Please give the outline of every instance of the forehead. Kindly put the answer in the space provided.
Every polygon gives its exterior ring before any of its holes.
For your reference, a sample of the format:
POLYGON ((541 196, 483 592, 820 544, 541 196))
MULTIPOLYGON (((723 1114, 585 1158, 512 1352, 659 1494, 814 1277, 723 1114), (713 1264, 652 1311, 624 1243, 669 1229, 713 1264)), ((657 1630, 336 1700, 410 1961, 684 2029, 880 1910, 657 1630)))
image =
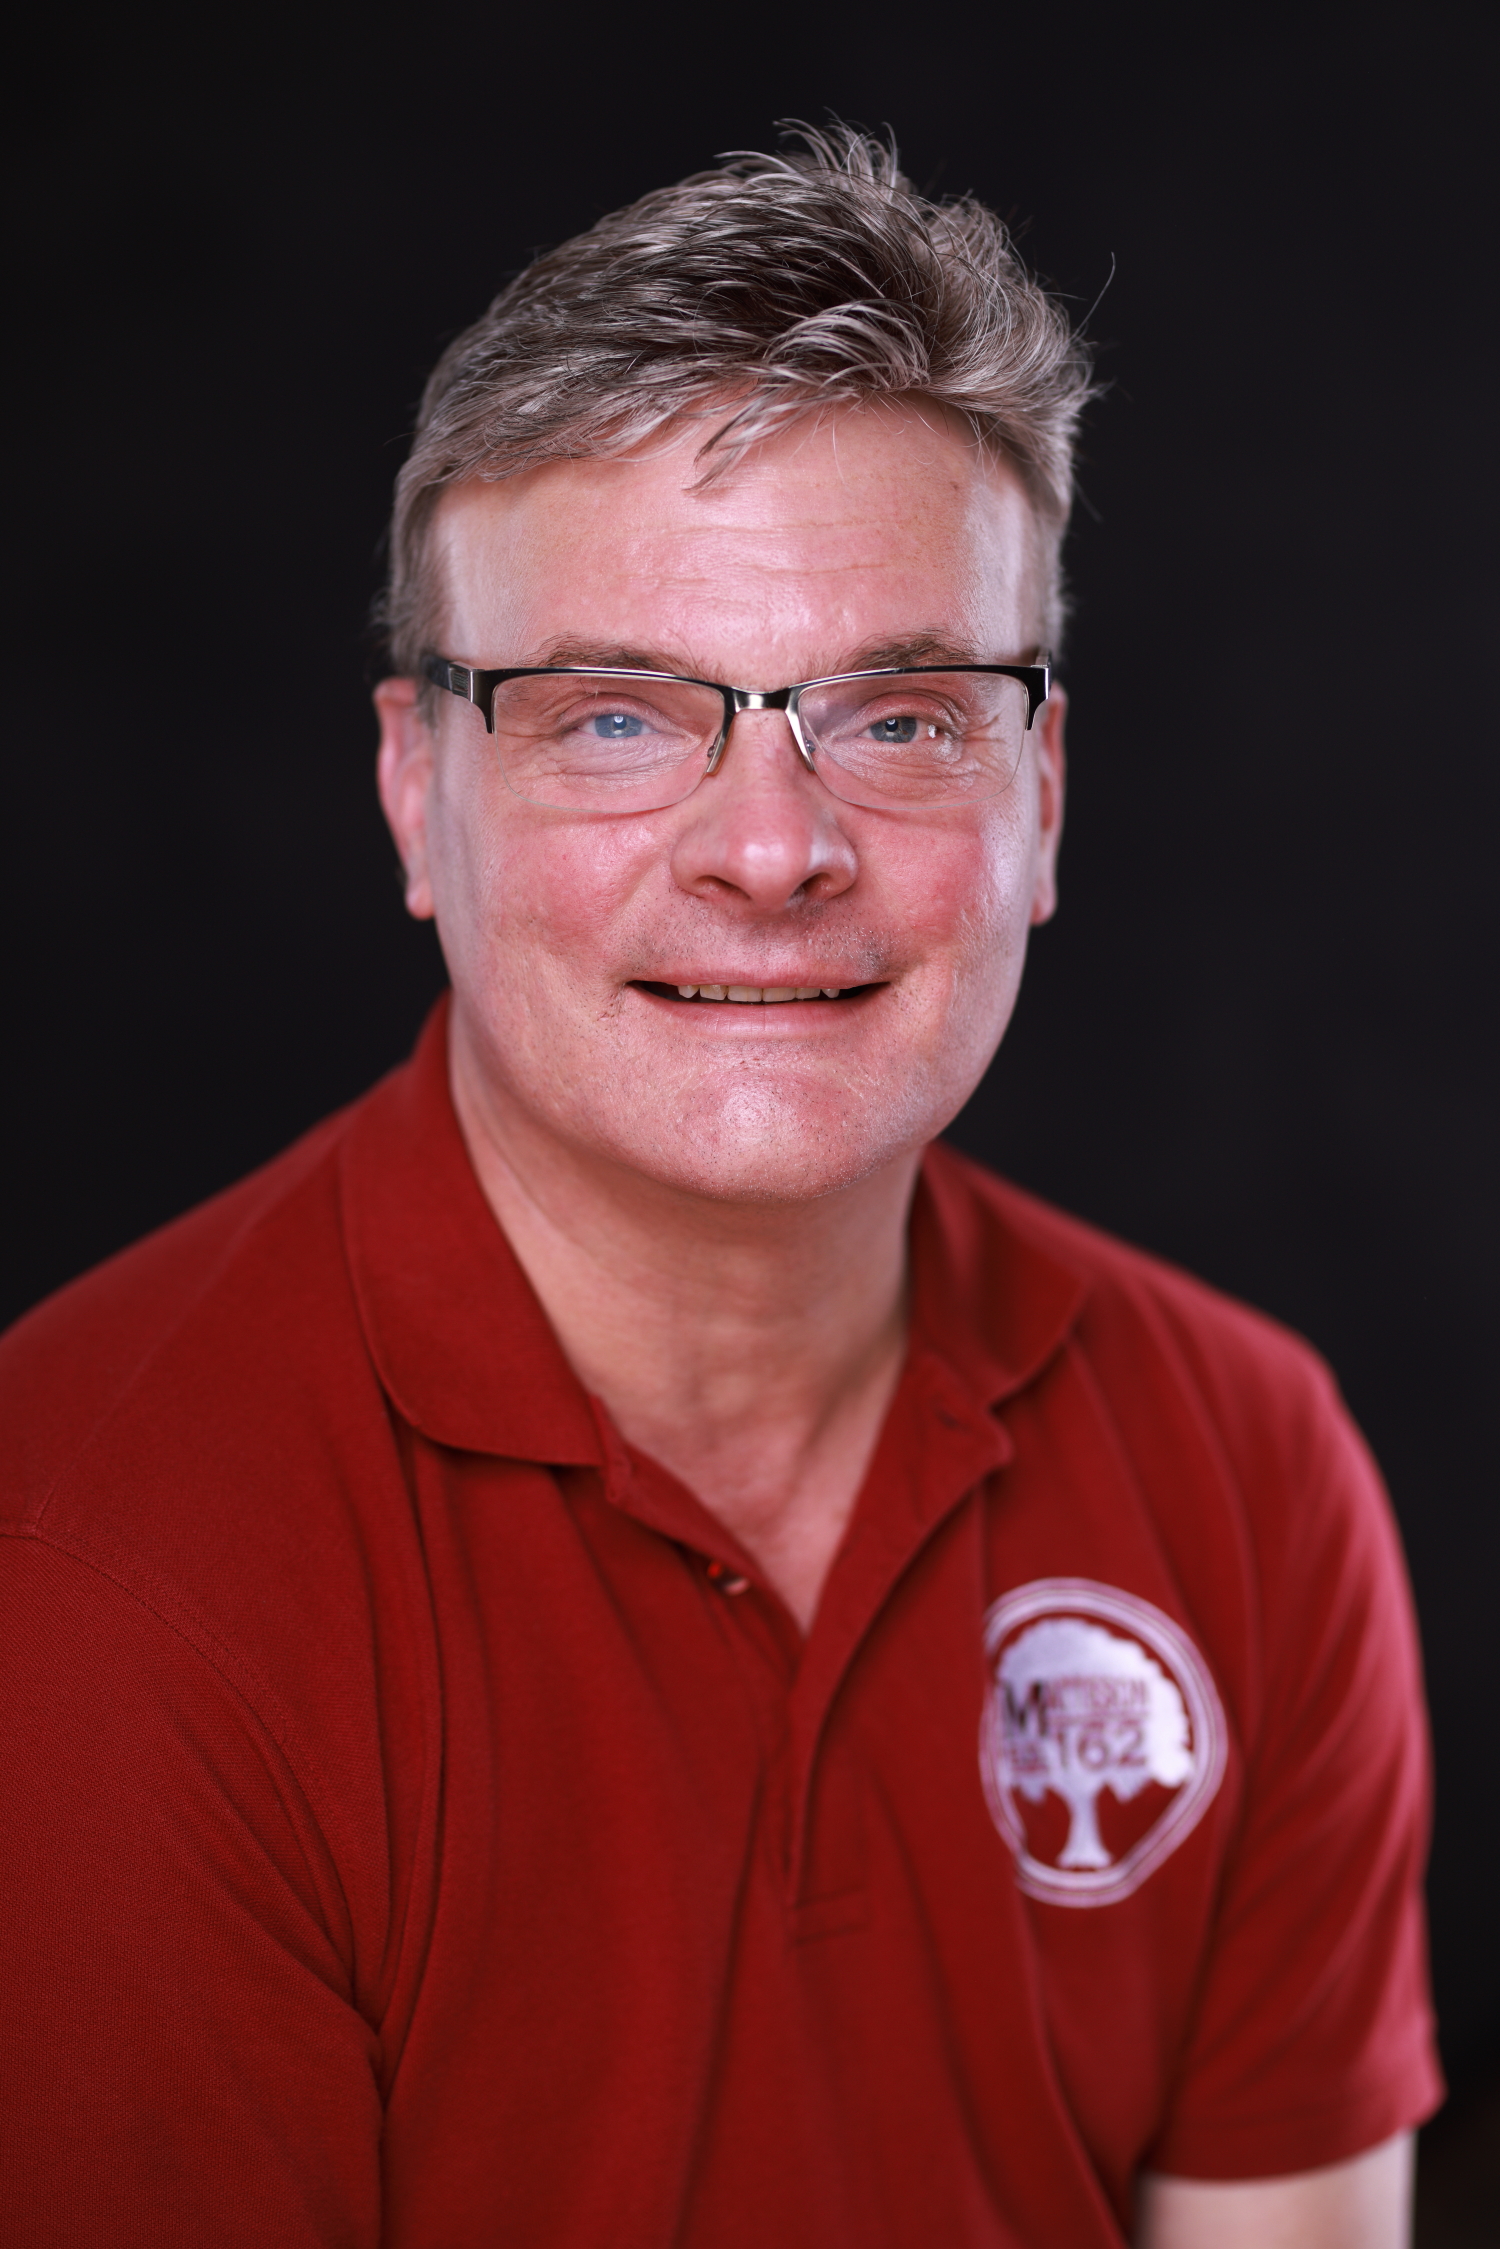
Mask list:
POLYGON ((1011 653, 1035 637, 1038 547, 1034 514, 1015 475, 982 453, 966 428, 931 408, 894 404, 834 412, 758 445, 732 473, 705 487, 698 482, 702 421, 628 458, 553 463, 494 484, 470 483, 444 498, 433 529, 448 655, 477 662, 545 660, 560 643, 638 650, 680 667, 757 680, 773 657, 792 674, 836 667, 856 646, 928 633, 993 656, 1011 653))

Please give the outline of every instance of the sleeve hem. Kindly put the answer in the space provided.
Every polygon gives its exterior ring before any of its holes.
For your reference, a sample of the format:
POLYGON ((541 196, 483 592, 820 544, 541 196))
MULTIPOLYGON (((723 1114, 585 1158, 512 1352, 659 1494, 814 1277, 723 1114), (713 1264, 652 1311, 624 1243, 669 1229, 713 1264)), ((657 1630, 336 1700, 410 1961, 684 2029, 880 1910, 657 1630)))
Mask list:
POLYGON ((1332 2104, 1320 2103, 1252 2118, 1172 2125, 1152 2152, 1145 2168, 1164 2175, 1223 2181, 1284 2176, 1324 2168, 1353 2158, 1426 2121, 1445 2098, 1445 2086, 1435 2061, 1423 2054, 1399 2076, 1357 2097, 1332 2104))

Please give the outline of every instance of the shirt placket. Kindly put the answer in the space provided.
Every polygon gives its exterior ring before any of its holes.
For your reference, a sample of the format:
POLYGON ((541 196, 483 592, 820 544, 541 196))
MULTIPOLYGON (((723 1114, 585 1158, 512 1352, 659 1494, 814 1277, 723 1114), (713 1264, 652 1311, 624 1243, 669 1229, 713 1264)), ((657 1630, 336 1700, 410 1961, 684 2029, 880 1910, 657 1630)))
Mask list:
POLYGON ((864 1909, 862 1776, 826 1754, 827 1722, 839 1691, 886 1602, 921 1550, 964 1500, 1011 1456, 1011 1440, 987 1407, 934 1350, 918 1347, 908 1364, 807 1638, 753 1560, 698 1501, 655 1463, 629 1451, 603 1415, 606 1497, 674 1541, 711 1607, 753 1712, 763 1751, 762 1835, 768 1868, 783 1902, 791 1941, 807 1941, 857 1924, 864 1909))

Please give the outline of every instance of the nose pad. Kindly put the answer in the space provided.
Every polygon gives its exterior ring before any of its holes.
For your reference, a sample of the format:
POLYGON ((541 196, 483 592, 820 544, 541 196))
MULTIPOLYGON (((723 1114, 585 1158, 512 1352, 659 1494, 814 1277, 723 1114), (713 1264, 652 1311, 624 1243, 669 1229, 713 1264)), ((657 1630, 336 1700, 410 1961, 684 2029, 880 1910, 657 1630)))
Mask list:
POLYGON ((705 769, 705 778, 718 772, 727 754, 736 719, 744 712, 779 711, 787 717, 787 729, 802 766, 816 777, 817 769, 803 738, 799 721, 790 708, 790 690, 786 689, 764 693, 733 688, 734 707, 714 752, 705 769))

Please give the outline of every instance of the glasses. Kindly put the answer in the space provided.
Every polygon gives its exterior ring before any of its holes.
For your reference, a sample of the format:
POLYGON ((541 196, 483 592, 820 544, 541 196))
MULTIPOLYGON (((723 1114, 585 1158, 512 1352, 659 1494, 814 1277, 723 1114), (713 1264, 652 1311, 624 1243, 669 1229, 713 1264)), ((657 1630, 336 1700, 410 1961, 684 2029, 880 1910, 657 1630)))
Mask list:
POLYGON ((661 809, 681 801, 722 763, 734 719, 742 710, 784 710, 803 762, 840 800, 877 809, 912 810, 979 802, 1002 794, 1017 773, 1027 731, 1049 692, 1050 663, 940 666, 853 672, 761 692, 654 671, 571 666, 477 670, 428 654, 422 668, 431 683, 475 705, 495 740, 504 781, 517 796, 536 805, 625 814, 661 809))

